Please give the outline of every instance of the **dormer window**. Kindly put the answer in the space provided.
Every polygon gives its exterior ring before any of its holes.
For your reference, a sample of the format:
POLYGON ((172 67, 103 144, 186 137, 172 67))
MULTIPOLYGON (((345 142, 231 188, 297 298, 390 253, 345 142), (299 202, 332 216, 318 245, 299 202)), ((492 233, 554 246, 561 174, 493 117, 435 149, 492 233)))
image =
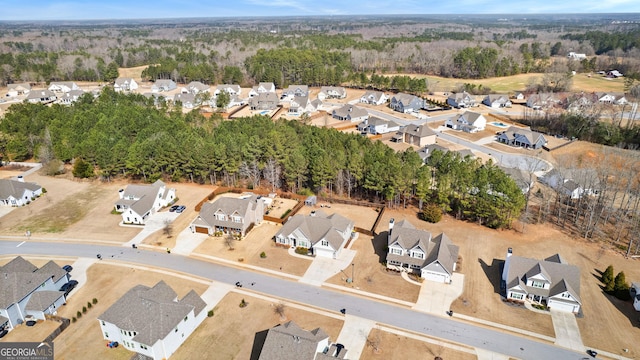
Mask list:
POLYGON ((424 259, 424 253, 420 252, 413 252, 412 255, 412 257, 420 259, 424 259))
POLYGON ((392 254, 398 255, 402 255, 402 250, 397 248, 392 248, 391 250, 392 254))

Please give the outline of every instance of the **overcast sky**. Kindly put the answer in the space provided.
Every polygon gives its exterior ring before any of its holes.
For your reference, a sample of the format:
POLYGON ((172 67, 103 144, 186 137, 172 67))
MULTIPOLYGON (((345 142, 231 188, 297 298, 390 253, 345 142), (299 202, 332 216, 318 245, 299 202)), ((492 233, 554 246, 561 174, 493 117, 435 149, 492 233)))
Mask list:
POLYGON ((0 7, 0 20, 66 20, 99 19, 131 19, 154 18, 263 16, 314 15, 421 14, 526 14, 549 13, 640 13, 640 0, 569 0, 551 1, 531 0, 509 1, 475 0, 313 0, 96 0, 92 1, 82 0, 5 0, 0 7))

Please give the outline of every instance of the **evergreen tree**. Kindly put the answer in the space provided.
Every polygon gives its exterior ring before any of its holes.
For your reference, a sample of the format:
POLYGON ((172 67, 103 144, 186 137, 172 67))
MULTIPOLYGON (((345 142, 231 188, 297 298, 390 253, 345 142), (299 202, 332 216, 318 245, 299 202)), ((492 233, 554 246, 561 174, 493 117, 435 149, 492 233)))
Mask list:
POLYGON ((612 288, 613 287, 614 275, 614 269, 612 265, 609 265, 603 273, 601 277, 601 281, 605 286, 606 288, 610 283, 612 288))
POLYGON ((626 281, 625 273, 622 271, 616 275, 614 282, 614 295, 618 298, 622 300, 628 300, 630 297, 629 289, 629 285, 626 281))

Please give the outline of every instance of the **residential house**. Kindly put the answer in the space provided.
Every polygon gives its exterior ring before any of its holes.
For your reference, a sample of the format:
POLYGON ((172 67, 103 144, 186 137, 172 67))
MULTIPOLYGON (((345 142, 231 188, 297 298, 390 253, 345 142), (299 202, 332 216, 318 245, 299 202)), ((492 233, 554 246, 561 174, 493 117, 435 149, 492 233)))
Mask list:
MULTIPOLYGON (((332 344, 328 335, 320 328, 308 331, 301 328, 291 320, 283 324, 280 324, 268 330, 264 340, 263 344, 254 344, 254 349, 260 349, 255 358, 252 353, 252 359, 263 360, 314 360, 345 359, 347 351, 342 344, 332 344)), ((255 339, 261 338, 256 335, 255 339)))
POLYGON ((16 180, 10 179, 0 179, 0 205, 17 207, 26 205, 37 198, 42 195, 42 187, 33 182, 25 182, 23 176, 18 176, 16 180))
POLYGON ((484 130, 487 122, 485 117, 479 113, 469 111, 465 111, 463 114, 450 118, 445 121, 445 126, 452 129, 456 130, 460 130, 471 133, 475 133, 484 130))
POLYGON ((501 166, 499 166, 506 175, 513 179, 516 184, 523 194, 527 194, 535 183, 535 177, 528 172, 517 168, 513 168, 501 166))
POLYGON ((285 245, 298 248, 300 247, 305 248, 313 255, 336 259, 340 254, 347 241, 352 235, 354 225, 353 221, 338 214, 328 215, 321 211, 313 211, 309 216, 298 214, 289 219, 275 236, 275 240, 276 244, 285 245))
POLYGON ((115 80, 114 86, 114 90, 117 92, 128 92, 137 90, 139 86, 137 82, 132 78, 126 77, 120 77, 115 80))
POLYGON ((260 83, 252 88, 249 92, 249 97, 254 97, 262 93, 275 93, 276 89, 274 83, 270 82, 260 82, 260 83))
POLYGON ((176 292, 162 280, 152 287, 138 285, 132 288, 121 297, 103 313, 97 317, 103 338, 108 341, 116 341, 126 349, 156 360, 167 359, 172 355, 203 321, 207 314, 205 302, 193 289, 179 300, 176 292))
POLYGON ((360 102, 363 103, 374 105, 380 105, 385 104, 388 100, 389 98, 384 92, 380 91, 374 91, 368 90, 370 91, 366 91, 360 99, 360 102))
POLYGON ((533 94, 529 96, 526 103, 527 107, 531 108, 536 110, 545 108, 552 107, 560 103, 560 99, 558 95, 554 93, 539 93, 537 94, 533 94))
POLYGON ((407 220, 403 220, 397 223, 391 218, 389 225, 388 240, 387 269, 414 273, 424 279, 441 283, 451 283, 458 259, 459 247, 453 244, 447 235, 443 233, 433 238, 430 232, 417 229, 407 220))
POLYGON ((180 92, 183 93, 188 93, 196 95, 203 92, 208 92, 210 91, 210 87, 198 81, 192 81, 184 87, 181 88, 180 92))
POLYGON ((634 309, 637 311, 640 311, 640 283, 632 283, 630 288, 631 296, 632 296, 634 309))
POLYGON ((401 129, 392 137, 391 141, 396 142, 403 142, 412 145, 420 147, 431 144, 433 144, 436 142, 437 134, 426 124, 418 125, 410 124, 401 129))
POLYGON ((17 325, 25 322, 27 318, 45 320, 45 315, 55 315, 58 309, 66 303, 65 293, 59 290, 61 286, 69 281, 69 274, 58 265, 51 261, 39 268, 19 256, 0 267, 0 328, 11 330, 17 325))
POLYGON ((309 95, 309 87, 306 85, 290 85, 288 88, 283 90, 281 97, 282 100, 287 101, 291 101, 296 97, 308 97, 309 95))
POLYGON ((514 97, 514 99, 519 100, 524 100, 525 98, 525 97, 524 93, 521 92, 517 92, 514 97))
POLYGON ((543 134, 533 131, 529 128, 522 128, 511 126, 508 129, 497 136, 497 141, 509 145, 521 147, 528 149, 541 149, 547 142, 547 141, 543 134))
POLYGON ((599 193, 600 185, 600 181, 597 173, 594 169, 586 168, 564 169, 556 167, 539 178, 539 181, 571 199, 577 199, 585 195, 594 195, 599 193))
POLYGON ((58 98, 57 102, 60 104, 66 105, 70 105, 74 103, 84 94, 84 90, 70 90, 72 91, 62 93, 58 98))
POLYGON ((477 105, 475 98, 465 91, 459 93, 453 93, 448 96, 447 100, 447 104, 455 108, 466 108, 473 107, 477 105))
POLYGON ((262 92, 250 98, 249 98, 248 102, 251 110, 271 110, 275 109, 278 105, 278 98, 275 92, 262 92))
POLYGON ((150 216, 154 214, 162 208, 172 204, 176 196, 176 192, 174 188, 167 188, 165 183, 160 180, 158 180, 150 185, 139 185, 135 184, 129 185, 124 189, 119 189, 119 199, 115 204, 115 210, 122 214, 123 223, 128 224, 139 224, 144 225, 150 216))
POLYGON ((235 95, 239 96, 241 93, 241 89, 239 85, 235 84, 222 84, 217 86, 214 92, 214 97, 218 97, 217 96, 221 91, 225 91, 232 96, 235 95))
POLYGON ((178 93, 174 95, 174 97, 173 102, 176 103, 180 102, 181 103, 183 108, 188 109, 192 109, 200 105, 195 94, 191 93, 178 93))
POLYGON ((309 114, 317 111, 320 106, 321 108, 322 102, 318 99, 311 101, 308 96, 301 96, 295 95, 290 103, 289 111, 288 112, 292 114, 309 114))
POLYGON ((502 279, 506 294, 505 295, 507 300, 518 302, 530 301, 539 304, 545 304, 550 309, 574 313, 578 313, 581 307, 580 290, 580 269, 576 266, 568 264, 559 254, 554 255, 543 260, 538 260, 514 255, 509 247, 502 274, 502 279))
POLYGON ((32 89, 27 96, 27 101, 34 104, 39 103, 46 104, 51 103, 57 100, 57 96, 51 91, 47 89, 32 89))
POLYGON ((323 101, 326 99, 342 99, 346 98, 347 93, 345 87, 326 86, 322 86, 317 96, 317 98, 323 101))
MULTIPOLYGON (((163 104, 170 100, 166 96, 159 93, 156 93, 149 92, 141 94, 145 97, 149 99, 153 98, 153 100, 154 106, 158 106, 163 104)), ((173 100, 175 100, 175 96, 174 95, 173 100)))
MULTIPOLYGON (((246 99, 243 99, 241 98, 237 95, 231 95, 229 101, 229 102, 225 108, 227 109, 237 106, 243 105, 247 103, 246 99)), ((215 100, 214 103, 215 105, 215 100)))
POLYGON ((51 82, 48 88, 48 90, 49 90, 55 93, 67 93, 73 90, 81 90, 79 86, 74 82, 70 81, 65 81, 67 82, 51 82))
POLYGON ((621 105, 625 105, 629 103, 624 94, 620 93, 606 93, 598 92, 600 93, 595 93, 595 97, 596 97, 598 102, 606 104, 621 105))
POLYGON ((425 107, 425 100, 416 96, 404 93, 399 93, 394 95, 391 99, 389 104, 390 108, 396 111, 403 113, 407 113, 418 112, 425 107))
POLYGON ((433 154, 436 150, 441 152, 446 153, 450 151, 453 151, 459 155, 461 159, 468 157, 475 158, 475 156, 471 150, 467 149, 454 150, 450 150, 447 148, 440 145, 433 143, 435 144, 430 144, 426 145, 419 150, 418 154, 424 163, 426 164, 428 160, 433 154))
POLYGON ((383 119, 376 117, 370 117, 359 124, 357 126, 359 133, 368 133, 373 135, 384 134, 392 132, 396 132, 400 130, 401 126, 395 122, 383 119))
POLYGON ((154 83, 151 88, 152 93, 165 92, 171 91, 177 89, 177 85, 173 80, 169 79, 157 79, 154 83))
POLYGON ((606 73, 608 74, 606 76, 609 78, 616 78, 623 77, 623 74, 621 73, 617 70, 612 70, 606 73))
POLYGON ((491 95, 487 95, 483 100, 483 104, 492 108, 498 108, 511 107, 512 103, 509 98, 508 95, 504 94, 493 94, 491 95))
POLYGON ((569 52, 567 56, 568 56, 569 59, 580 61, 585 59, 587 58, 586 54, 582 53, 569 52))
POLYGON ((334 109, 332 113, 332 117, 339 120, 344 121, 349 121, 354 122, 363 121, 368 119, 369 115, 367 110, 350 104, 347 104, 337 109, 334 109))
POLYGON ((567 97, 565 101, 566 101, 565 108, 569 111, 583 111, 592 107, 596 101, 595 96, 592 94, 578 93, 580 94, 575 94, 567 97))
POLYGON ((221 197, 212 203, 204 203, 197 218, 191 223, 190 228, 192 232, 213 235, 217 232, 228 234, 238 234, 244 237, 253 226, 262 223, 265 209, 264 199, 260 196, 252 195, 250 196, 241 198, 221 197))
POLYGON ((24 95, 28 94, 31 90, 31 85, 28 83, 14 83, 12 84, 8 84, 7 86, 8 90, 7 95, 9 97, 15 97, 20 95, 24 95))

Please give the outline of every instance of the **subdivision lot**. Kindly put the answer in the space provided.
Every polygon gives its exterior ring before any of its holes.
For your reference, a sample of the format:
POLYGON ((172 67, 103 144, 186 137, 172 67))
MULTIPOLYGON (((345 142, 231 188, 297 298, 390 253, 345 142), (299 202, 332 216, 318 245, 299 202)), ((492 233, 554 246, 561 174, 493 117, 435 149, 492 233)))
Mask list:
POLYGON ((307 215, 311 213, 311 211, 321 211, 329 215, 336 213, 341 215, 355 222, 355 227, 370 230, 375 222, 378 215, 378 208, 352 205, 348 204, 329 203, 327 202, 319 201, 315 206, 303 206, 298 212, 298 214, 307 215))
POLYGON ((470 360, 478 358, 475 355, 461 351, 452 349, 442 345, 430 343, 415 339, 402 335, 395 334, 374 328, 369 334, 368 339, 376 345, 375 349, 372 345, 366 345, 359 360, 374 360, 394 358, 399 354, 402 354, 402 358, 411 359, 433 359, 439 356, 440 358, 450 360, 470 360))

